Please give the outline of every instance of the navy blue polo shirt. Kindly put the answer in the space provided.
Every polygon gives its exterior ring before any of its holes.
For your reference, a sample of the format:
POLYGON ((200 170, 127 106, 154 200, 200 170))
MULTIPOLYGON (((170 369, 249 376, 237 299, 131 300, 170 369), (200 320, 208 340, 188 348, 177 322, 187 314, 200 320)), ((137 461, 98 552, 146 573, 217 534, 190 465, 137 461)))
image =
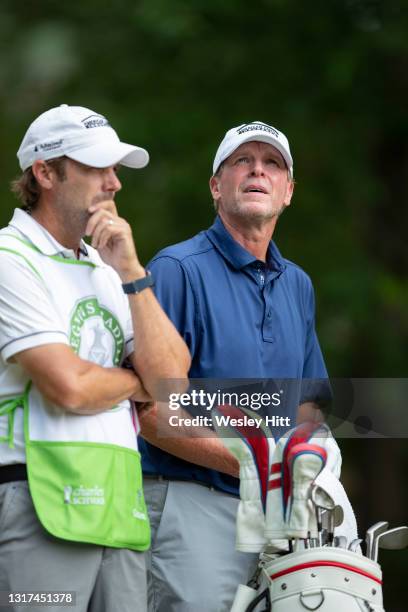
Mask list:
MULTIPOLYGON (((273 241, 269 245, 266 263, 258 260, 234 240, 218 216, 212 227, 181 243, 165 248, 156 255, 148 265, 155 279, 155 293, 162 306, 188 345, 192 359, 189 378, 238 379, 320 379, 328 377, 315 331, 314 320, 314 293, 310 279, 301 268, 282 257, 273 241)), ((238 493, 238 479, 189 463, 155 447, 141 439, 140 444, 144 472, 178 479, 197 480, 231 493, 238 493)))

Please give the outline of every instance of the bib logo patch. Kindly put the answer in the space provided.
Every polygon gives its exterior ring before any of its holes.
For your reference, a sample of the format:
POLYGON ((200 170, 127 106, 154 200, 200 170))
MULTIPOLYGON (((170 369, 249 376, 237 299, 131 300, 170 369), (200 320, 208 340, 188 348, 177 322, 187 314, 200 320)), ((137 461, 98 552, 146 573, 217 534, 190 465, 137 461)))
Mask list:
POLYGON ((104 489, 96 485, 92 487, 88 488, 81 485, 78 487, 73 487, 69 485, 64 486, 64 503, 74 505, 105 505, 105 498, 104 489))
POLYGON ((102 366, 119 366, 122 357, 124 346, 124 335, 121 326, 113 313, 99 304, 97 299, 92 297, 80 300, 76 305, 70 320, 69 342, 73 349, 80 357, 102 366))

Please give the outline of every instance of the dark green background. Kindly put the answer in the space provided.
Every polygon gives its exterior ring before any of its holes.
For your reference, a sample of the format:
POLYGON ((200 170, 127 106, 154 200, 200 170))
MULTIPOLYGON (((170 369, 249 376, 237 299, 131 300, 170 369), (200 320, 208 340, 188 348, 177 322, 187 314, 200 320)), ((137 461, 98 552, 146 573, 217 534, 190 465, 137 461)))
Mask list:
MULTIPOLYGON (((208 184, 214 153, 227 128, 258 119, 275 125, 289 137, 295 164, 296 192, 291 206, 278 224, 275 238, 283 254, 303 266, 313 279, 317 298, 317 329, 330 373, 339 377, 406 377, 407 367, 407 216, 408 125, 407 116, 408 49, 408 3, 403 0, 251 0, 131 0, 66 2, 47 0, 35 3, 5 0, 0 3, 0 121, 1 223, 7 223, 15 203, 7 185, 18 172, 15 154, 27 125, 41 112, 60 103, 79 104, 106 115, 124 140, 148 148, 152 163, 143 171, 122 170, 123 189, 116 199, 121 213, 131 222, 140 258, 145 263, 161 247, 186 238, 212 223, 213 213, 208 184)), ((344 480, 357 512, 361 533, 375 520, 389 519, 393 526, 407 521, 407 444, 404 438, 391 440, 340 440, 344 457, 344 480)), ((403 589, 408 553, 382 553, 387 612, 405 611, 403 589)))

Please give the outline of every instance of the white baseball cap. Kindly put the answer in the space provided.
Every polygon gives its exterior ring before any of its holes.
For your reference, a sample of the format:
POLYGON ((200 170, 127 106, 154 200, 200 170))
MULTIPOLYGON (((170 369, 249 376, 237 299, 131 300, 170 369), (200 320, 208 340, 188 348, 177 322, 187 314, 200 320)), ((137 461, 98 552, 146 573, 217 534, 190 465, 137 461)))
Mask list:
POLYGON ((252 141, 264 142, 273 146, 281 153, 292 178, 293 176, 293 160, 290 151, 288 140, 284 134, 275 128, 267 124, 260 121, 254 121, 254 122, 238 126, 231 129, 227 132, 218 149, 215 156, 213 166, 213 174, 215 174, 223 161, 229 157, 238 147, 244 143, 252 141))
POLYGON ((117 134, 105 117, 87 108, 62 104, 43 113, 30 125, 23 139, 17 154, 21 169, 24 171, 38 159, 47 160, 64 156, 89 166, 99 168, 109 167, 118 163, 133 168, 143 168, 149 163, 149 155, 145 149, 121 142, 117 134))

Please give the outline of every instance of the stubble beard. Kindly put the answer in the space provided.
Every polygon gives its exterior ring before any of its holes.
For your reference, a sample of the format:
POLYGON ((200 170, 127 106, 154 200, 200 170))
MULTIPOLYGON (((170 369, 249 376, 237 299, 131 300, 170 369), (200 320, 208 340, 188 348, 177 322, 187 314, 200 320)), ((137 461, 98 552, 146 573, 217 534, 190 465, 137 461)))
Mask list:
POLYGON ((61 225, 64 229, 64 232, 72 236, 83 238, 85 234, 85 231, 90 215, 86 209, 82 208, 80 204, 72 200, 67 201, 65 198, 57 199, 55 208, 61 225))
POLYGON ((243 205, 236 201, 231 208, 232 215, 241 220, 251 221, 255 223, 260 224, 270 221, 275 218, 279 218, 285 209, 287 207, 282 203, 280 207, 272 207, 268 210, 256 209, 251 209, 250 207, 243 205))

